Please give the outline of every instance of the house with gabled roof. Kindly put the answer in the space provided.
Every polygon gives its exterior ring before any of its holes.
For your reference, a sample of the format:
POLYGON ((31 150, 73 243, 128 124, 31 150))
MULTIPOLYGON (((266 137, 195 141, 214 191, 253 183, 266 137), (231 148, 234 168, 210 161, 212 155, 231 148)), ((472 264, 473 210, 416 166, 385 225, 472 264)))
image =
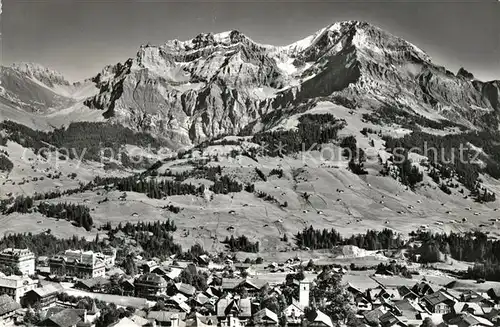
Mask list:
POLYGON ((100 277, 89 278, 91 279, 85 279, 79 280, 75 283, 74 288, 84 290, 90 292, 101 292, 109 283, 110 285, 110 280, 104 277, 98 276, 100 277))
POLYGON ((483 316, 485 313, 483 309, 478 303, 470 302, 456 302, 453 307, 453 311, 457 314, 463 313, 467 313, 478 316, 483 316))
POLYGON ((380 325, 384 327, 406 327, 409 326, 405 323, 398 317, 391 312, 388 312, 379 317, 379 319, 380 325))
POLYGON ((293 303, 284 309, 283 314, 285 317, 288 325, 291 326, 297 326, 301 324, 302 316, 303 318, 304 313, 302 309, 299 305, 293 303))
POLYGON ((444 292, 440 291, 433 293, 423 297, 420 302, 432 313, 446 314, 452 311, 455 300, 444 292))
POLYGON ((61 290, 52 284, 46 284, 41 287, 31 290, 26 293, 21 300, 21 304, 25 307, 31 306, 32 308, 36 304, 43 308, 53 305, 57 299, 57 295, 61 290))
POLYGON ((252 316, 251 311, 251 300, 247 298, 243 299, 237 298, 227 298, 223 299, 219 299, 217 303, 217 315, 220 319, 225 317, 232 316, 241 318, 246 319, 250 318, 252 316))
POLYGON ((424 281, 422 281, 417 283, 413 286, 411 290, 416 294, 419 296, 424 296, 429 295, 438 291, 437 287, 431 284, 424 281))
POLYGON ((379 318, 389 311, 384 308, 385 307, 380 307, 375 309, 364 313, 363 315, 364 319, 369 325, 378 324, 379 322, 379 318))
POLYGON ((267 308, 265 308, 255 313, 252 318, 255 327, 256 326, 265 326, 270 327, 277 326, 279 322, 277 314, 267 308))
POLYGON ((354 296, 354 300, 356 304, 356 308, 358 312, 362 312, 371 311, 373 308, 373 306, 371 302, 367 299, 365 295, 361 293, 354 296))
POLYGON ((186 296, 187 297, 192 297, 196 292, 196 288, 193 286, 189 284, 183 283, 177 283, 173 285, 177 291, 178 292, 186 296))
POLYGON ((6 325, 11 323, 16 310, 20 309, 21 307, 13 298, 6 294, 2 294, 4 295, 0 295, 0 326, 6 325))
POLYGON ((44 327, 72 327, 82 323, 86 323, 86 310, 82 309, 60 308, 62 310, 48 310, 46 318, 38 325, 44 327))
POLYGON ((404 299, 406 299, 413 302, 418 302, 420 297, 409 288, 405 285, 402 286, 398 287, 397 289, 401 298, 404 299))
POLYGON ((393 305, 393 309, 392 312, 402 321, 406 323, 410 321, 419 321, 423 320, 423 314, 427 313, 420 305, 406 299, 403 300, 395 301, 393 305))

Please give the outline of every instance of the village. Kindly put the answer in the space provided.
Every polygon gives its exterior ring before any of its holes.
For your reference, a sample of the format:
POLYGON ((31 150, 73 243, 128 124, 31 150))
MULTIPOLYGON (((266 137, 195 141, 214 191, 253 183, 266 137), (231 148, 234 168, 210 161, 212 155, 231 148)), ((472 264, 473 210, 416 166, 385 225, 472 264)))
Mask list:
POLYGON ((0 326, 47 326, 60 327, 83 326, 169 326, 173 327, 204 326, 238 327, 243 326, 304 326, 323 327, 346 326, 500 326, 500 288, 486 286, 477 290, 471 282, 468 289, 460 280, 440 279, 439 274, 406 278, 397 275, 390 269, 358 269, 354 263, 349 266, 324 264, 295 257, 282 262, 265 262, 261 259, 241 261, 227 257, 223 260, 204 254, 196 256, 192 261, 176 260, 175 255, 167 260, 145 259, 138 255, 129 264, 136 267, 134 275, 128 275, 116 263, 116 249, 109 248, 101 252, 71 250, 49 257, 37 256, 29 249, 5 248, 0 254, 0 265, 14 268, 15 273, 11 275, 2 273, 0 277, 0 326))

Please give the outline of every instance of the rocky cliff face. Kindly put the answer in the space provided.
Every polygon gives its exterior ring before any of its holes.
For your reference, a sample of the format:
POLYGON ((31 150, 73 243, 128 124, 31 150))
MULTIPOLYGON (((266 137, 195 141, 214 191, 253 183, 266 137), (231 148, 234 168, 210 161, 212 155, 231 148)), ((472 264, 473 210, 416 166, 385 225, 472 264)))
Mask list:
POLYGON ((236 30, 217 34, 201 34, 188 41, 173 40, 159 46, 143 45, 135 57, 122 64, 106 67, 94 80, 100 89, 99 94, 85 102, 89 107, 104 110, 105 116, 135 129, 171 138, 185 144, 190 144, 223 134, 235 134, 264 115, 278 108, 296 107, 308 102, 326 98, 349 103, 354 107, 367 107, 373 109, 383 105, 421 114, 433 119, 446 118, 474 127, 497 128, 497 121, 492 119, 500 109, 499 81, 485 83, 473 79, 464 71, 456 75, 434 64, 426 53, 410 43, 367 23, 354 21, 348 21, 331 25, 304 39, 287 46, 281 47, 258 44, 236 30))

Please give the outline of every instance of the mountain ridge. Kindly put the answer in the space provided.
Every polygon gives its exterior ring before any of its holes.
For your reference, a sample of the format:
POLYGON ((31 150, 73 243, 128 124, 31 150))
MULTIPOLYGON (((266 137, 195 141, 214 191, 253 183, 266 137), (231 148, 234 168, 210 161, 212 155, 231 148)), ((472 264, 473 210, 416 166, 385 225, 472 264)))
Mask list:
MULTIPOLYGON (((488 118, 498 116, 500 95, 499 81, 480 82, 463 69, 455 74, 433 63, 429 55, 413 44, 364 21, 351 20, 333 23, 302 39, 285 46, 276 46, 258 43, 236 29, 219 33, 201 33, 185 41, 171 40, 159 45, 141 45, 135 57, 114 65, 109 65, 91 79, 99 90, 96 94, 86 94, 78 99, 88 108, 101 110, 105 119, 122 124, 135 130, 148 132, 161 137, 173 138, 183 145, 190 145, 222 135, 239 133, 242 129, 278 108, 295 107, 321 98, 348 103, 355 108, 368 107, 372 110, 385 106, 389 106, 426 116, 431 119, 449 119, 473 128, 495 128, 496 121, 488 118)), ((48 73, 56 83, 68 83, 60 74, 48 73)), ((33 76, 45 69, 23 69, 33 76)), ((71 91, 57 94, 71 99, 71 91)), ((47 84, 53 84, 49 77, 47 84)))

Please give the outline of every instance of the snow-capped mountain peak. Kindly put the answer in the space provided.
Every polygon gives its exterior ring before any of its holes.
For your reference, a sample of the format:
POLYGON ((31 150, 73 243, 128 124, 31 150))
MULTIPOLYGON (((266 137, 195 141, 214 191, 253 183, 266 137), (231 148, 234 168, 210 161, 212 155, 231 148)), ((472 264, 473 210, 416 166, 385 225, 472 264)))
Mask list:
POLYGON ((237 30, 214 33, 201 33, 188 40, 170 40, 161 45, 142 45, 136 56, 122 64, 107 68, 95 78, 100 90, 100 94, 85 102, 89 107, 106 110, 106 115, 132 128, 160 135, 171 135, 188 144, 223 134, 237 133, 249 124, 279 108, 297 107, 304 103, 327 97, 339 99, 352 106, 366 104, 416 108, 422 112, 443 112, 443 116, 466 122, 468 107, 484 108, 483 112, 498 108, 495 93, 490 97, 482 96, 482 87, 496 89, 495 85, 472 85, 466 78, 449 75, 444 68, 434 65, 426 53, 414 45, 367 22, 351 20, 331 24, 298 41, 286 46, 276 46, 257 43, 237 30))

